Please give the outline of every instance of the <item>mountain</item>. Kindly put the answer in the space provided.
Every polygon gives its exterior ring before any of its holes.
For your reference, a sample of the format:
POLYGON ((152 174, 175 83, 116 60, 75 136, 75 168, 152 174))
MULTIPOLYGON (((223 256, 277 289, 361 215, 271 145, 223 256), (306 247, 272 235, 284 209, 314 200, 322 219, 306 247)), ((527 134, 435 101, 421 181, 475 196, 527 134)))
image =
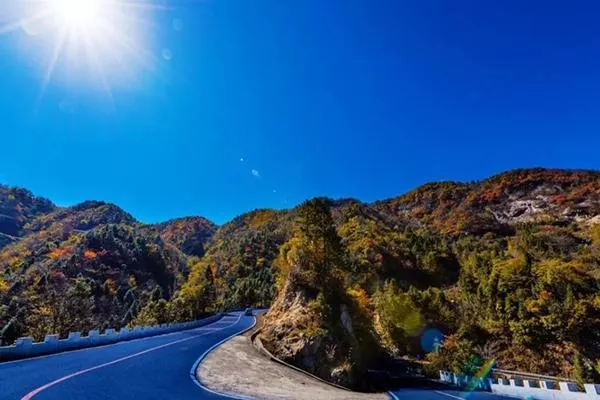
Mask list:
POLYGON ((172 244, 188 255, 202 257, 205 251, 205 246, 214 234, 217 229, 216 225, 210 221, 201 217, 189 217, 172 220, 155 226, 163 240, 172 244))
MULTIPOLYGON (((381 354, 424 357, 433 344, 422 344, 433 336, 446 339, 440 352, 428 354, 433 368, 447 368, 467 372, 487 358, 494 358, 500 367, 584 379, 600 370, 600 313, 600 176, 599 172, 533 169, 511 171, 479 182, 465 183, 444 182, 425 185, 403 196, 370 204, 352 200, 333 201, 324 199, 343 250, 343 258, 332 264, 343 291, 319 284, 319 278, 299 286, 296 276, 319 266, 310 245, 298 246, 298 231, 324 228, 305 226, 299 221, 298 209, 272 213, 268 221, 260 220, 270 228, 262 232, 247 222, 270 212, 252 213, 235 224, 235 233, 218 247, 222 268, 245 265, 243 276, 255 276, 266 271, 280 283, 260 337, 268 349, 285 360, 333 382, 360 389, 368 368, 382 364, 381 354), (280 250, 267 252, 260 263, 253 263, 255 254, 265 254, 263 249, 276 247, 280 250), (236 253, 251 262, 234 261, 236 253), (255 241, 237 242, 241 236, 255 241)), ((243 293, 268 293, 261 285, 244 285, 243 293)), ((233 280, 235 285, 249 280, 242 278, 233 280)), ((217 292, 228 294, 227 284, 217 292)), ((256 304, 270 303, 265 297, 256 304)))
MULTIPOLYGON (((380 283, 391 278, 402 281, 405 286, 414 285, 424 287, 430 284, 457 281, 459 266, 456 254, 450 249, 456 240, 465 236, 482 237, 486 234, 501 237, 512 237, 519 226, 527 223, 558 227, 573 223, 579 226, 597 222, 600 214, 600 172, 582 171, 531 169, 510 171, 480 182, 467 183, 447 182, 427 184, 399 197, 368 204, 352 199, 329 201, 334 222, 344 243, 354 256, 352 262, 371 270, 377 265, 380 283), (426 252, 429 260, 421 259, 426 252), (397 236, 403 234, 402 240, 397 236)), ((215 233, 213 243, 208 247, 204 264, 212 264, 219 277, 223 279, 223 301, 232 304, 270 304, 272 292, 263 287, 255 291, 255 285, 248 283, 257 279, 261 282, 273 282, 272 263, 279 253, 279 247, 290 238, 297 209, 280 211, 258 210, 245 214, 222 226, 215 233)))
MULTIPOLYGON (((6 202, 5 209, 12 208, 22 210, 20 215, 14 212, 19 229, 10 231, 14 235, 0 251, 0 331, 2 339, 9 342, 22 335, 31 335, 39 339, 48 333, 58 333, 64 336, 70 331, 82 331, 123 326, 137 318, 148 304, 160 299, 170 300, 188 275, 188 256, 184 253, 191 248, 191 254, 201 254, 202 247, 214 230, 214 225, 205 219, 197 218, 168 222, 157 227, 139 223, 132 216, 113 204, 95 201, 88 201, 71 207, 59 208, 45 200, 33 197, 26 191, 11 189, 12 192, 27 194, 6 202)), ((159 322, 183 318, 163 312, 159 322)))
POLYGON ((369 204, 352 199, 315 199, 289 210, 254 210, 218 227, 201 217, 184 218, 154 225, 143 225, 115 205, 92 201, 62 209, 21 189, 2 188, 2 214, 7 216, 1 231, 5 238, 0 256, 0 336, 9 341, 22 334, 40 336, 48 332, 115 326, 132 322, 151 323, 195 318, 204 313, 232 307, 270 306, 260 339, 272 353, 325 379, 357 389, 367 389, 368 369, 379 368, 393 357, 427 357, 432 369, 445 368, 470 373, 486 359, 494 358, 499 367, 585 379, 600 371, 600 172, 522 168, 476 182, 444 182, 427 184, 403 195, 369 204), (433 339, 444 342, 438 352, 432 352, 433 339))
POLYGON ((19 188, 11 188, 0 184, 0 249, 17 239, 22 233, 22 229, 25 224, 37 216, 51 212, 56 207, 49 200, 37 197, 27 190, 19 188))
POLYGON ((266 316, 258 340, 273 353, 285 360, 337 384, 361 390, 368 390, 367 381, 364 377, 366 367, 380 356, 382 350, 378 343, 380 338, 374 333, 369 317, 366 293, 359 283, 361 273, 354 268, 334 224, 330 209, 333 203, 326 199, 315 199, 304 203, 295 210, 296 218, 292 227, 293 234, 285 244, 281 246, 279 255, 274 263, 278 270, 278 294, 266 316))
POLYGON ((375 203, 373 207, 390 221, 401 223, 411 222, 418 225, 427 226, 441 233, 458 234, 483 234, 487 232, 506 234, 514 232, 514 226, 524 222, 563 224, 588 220, 600 214, 600 173, 596 171, 577 171, 542 169, 521 169, 507 172, 480 182, 470 183, 447 182, 427 184, 399 197, 375 203))

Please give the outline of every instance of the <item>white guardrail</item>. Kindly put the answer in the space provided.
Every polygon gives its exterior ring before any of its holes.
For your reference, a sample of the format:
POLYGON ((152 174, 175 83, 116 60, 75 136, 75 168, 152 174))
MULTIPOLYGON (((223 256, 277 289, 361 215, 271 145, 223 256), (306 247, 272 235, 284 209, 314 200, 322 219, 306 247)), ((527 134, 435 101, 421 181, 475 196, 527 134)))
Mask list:
POLYGON ((67 351, 111 344, 118 342, 160 335, 180 331, 197 328, 217 321, 223 317, 223 312, 201 320, 188 322, 165 324, 153 326, 136 326, 131 329, 124 327, 117 331, 113 329, 106 329, 104 333, 100 334, 98 330, 89 331, 87 336, 82 336, 81 332, 71 332, 66 339, 60 340, 58 335, 47 335, 43 342, 34 342, 32 337, 24 337, 16 340, 15 345, 0 347, 0 362, 51 354, 67 351))
POLYGON ((464 376, 458 376, 450 372, 444 371, 440 371, 440 378, 443 382, 462 387, 476 388, 490 391, 496 394, 525 399, 546 400, 600 400, 600 384, 584 384, 585 391, 580 391, 576 383, 548 380, 526 379, 507 379, 485 378, 482 379, 464 376))

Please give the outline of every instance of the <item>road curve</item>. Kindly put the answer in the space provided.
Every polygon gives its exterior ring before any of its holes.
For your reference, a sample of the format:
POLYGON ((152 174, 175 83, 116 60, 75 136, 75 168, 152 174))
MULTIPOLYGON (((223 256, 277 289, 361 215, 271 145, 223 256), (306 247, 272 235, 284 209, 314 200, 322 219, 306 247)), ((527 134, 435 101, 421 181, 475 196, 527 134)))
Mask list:
POLYGON ((239 312, 228 314, 216 322, 196 329, 93 348, 69 352, 38 358, 4 363, 0 363, 0 400, 168 400, 228 399, 228 397, 216 394, 206 390, 199 386, 190 375, 190 371, 200 357, 211 348, 229 337, 246 330, 254 324, 254 317, 246 316, 239 312))

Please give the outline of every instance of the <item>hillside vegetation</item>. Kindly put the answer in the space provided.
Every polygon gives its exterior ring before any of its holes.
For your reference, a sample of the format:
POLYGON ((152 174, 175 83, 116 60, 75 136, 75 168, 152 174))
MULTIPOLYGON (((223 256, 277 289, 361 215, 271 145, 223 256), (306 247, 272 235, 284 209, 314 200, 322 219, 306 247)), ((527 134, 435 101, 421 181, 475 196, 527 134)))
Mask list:
MULTIPOLYGON (((0 252, 0 339, 9 343, 19 336, 30 335, 41 340, 46 334, 57 333, 65 337, 69 332, 125 326, 133 321, 137 323, 160 323, 187 318, 174 311, 157 309, 155 315, 148 319, 148 308, 166 307, 166 303, 182 285, 188 274, 188 256, 184 253, 192 242, 195 246, 195 252, 201 253, 204 244, 214 230, 214 225, 202 219, 189 221, 194 233, 187 229, 188 221, 175 221, 157 226, 141 225, 130 215, 114 205, 101 202, 90 201, 68 208, 46 207, 47 213, 23 212, 19 220, 19 237, 14 237, 0 252)), ((16 200, 9 199, 4 207, 25 210, 32 204, 51 204, 34 198, 27 192, 18 191, 27 195, 16 200)))
POLYGON ((6 216, 0 238, 0 332, 6 342, 26 333, 39 337, 49 332, 112 326, 134 322, 151 323, 195 318, 207 312, 237 306, 271 306, 261 338, 266 347, 279 356, 328 380, 363 390, 365 370, 391 356, 428 357, 431 367, 470 372, 485 359, 495 359, 498 367, 572 377, 581 381, 593 379, 600 367, 600 172, 533 169, 506 172, 480 182, 463 183, 447 182, 427 184, 397 198, 367 204, 354 200, 314 199, 288 211, 257 210, 238 217, 219 228, 199 217, 155 225, 143 225, 115 206, 94 201, 70 208, 59 208, 20 189, 1 188, 0 207, 6 216), (433 338, 444 344, 434 352, 433 338))

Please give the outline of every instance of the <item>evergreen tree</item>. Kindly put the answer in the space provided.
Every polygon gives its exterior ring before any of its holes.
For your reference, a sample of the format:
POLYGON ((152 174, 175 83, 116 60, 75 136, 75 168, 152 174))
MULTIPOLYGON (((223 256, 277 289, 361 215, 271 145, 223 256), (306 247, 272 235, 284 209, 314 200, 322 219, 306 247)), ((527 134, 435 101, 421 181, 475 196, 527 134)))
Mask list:
POLYGON ((204 273, 204 282, 203 291, 204 309, 205 313, 208 309, 214 309, 216 301, 216 289, 215 280, 211 266, 206 266, 204 273))
POLYGON ((296 241, 298 249, 296 264, 307 277, 310 284, 314 284, 318 287, 322 287, 330 283, 333 269, 343 267, 343 253, 341 243, 330 212, 328 201, 324 199, 318 198, 303 203, 298 209, 298 217, 296 221, 296 241))

